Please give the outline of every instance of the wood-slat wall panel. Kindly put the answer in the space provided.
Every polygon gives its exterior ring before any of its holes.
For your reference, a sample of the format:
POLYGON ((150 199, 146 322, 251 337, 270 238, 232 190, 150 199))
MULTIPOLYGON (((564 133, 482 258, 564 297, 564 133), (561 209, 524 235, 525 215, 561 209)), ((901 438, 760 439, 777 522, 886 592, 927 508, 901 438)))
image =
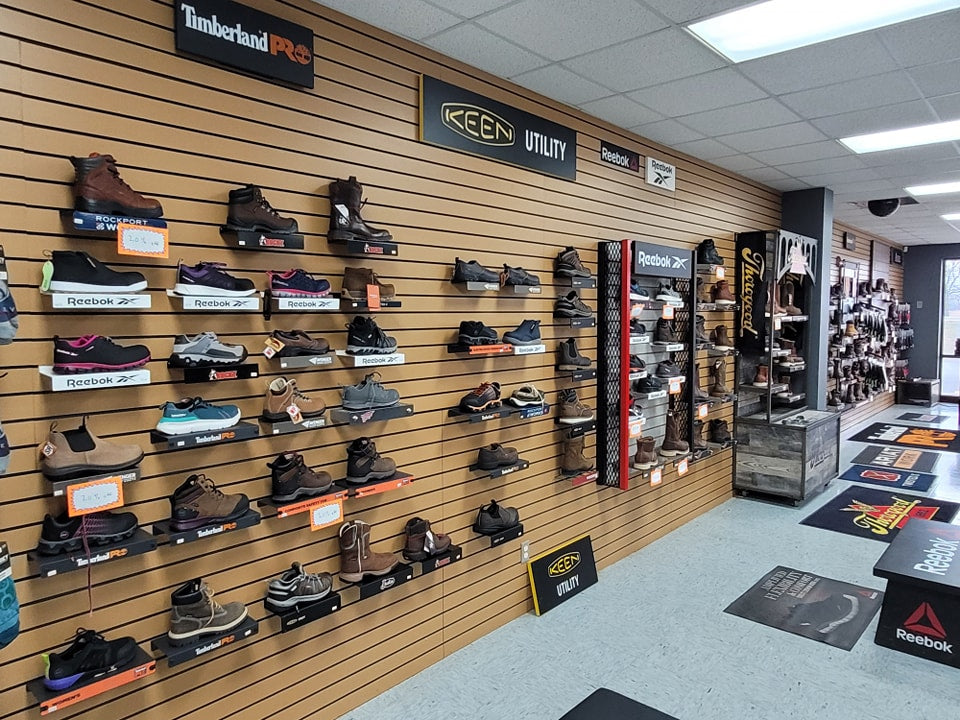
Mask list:
MULTIPOLYGON (((566 383, 554 370, 554 347, 573 333, 586 355, 596 358, 597 334, 562 326, 551 318, 553 300, 566 290, 552 282, 553 257, 565 245, 575 245, 586 263, 596 269, 598 242, 629 237, 688 248, 711 236, 732 265, 735 232, 779 226, 780 196, 770 189, 669 149, 305 0, 249 0, 247 4, 314 29, 316 89, 294 90, 175 54, 171 0, 0 1, 0 233, 22 322, 15 346, 0 350, 2 419, 13 449, 8 475, 0 485, 0 537, 10 544, 22 613, 22 635, 0 654, 0 720, 34 718, 38 710, 22 684, 43 670, 38 654, 56 647, 80 625, 145 642, 167 629, 170 592, 191 577, 203 576, 225 600, 241 600, 260 618, 265 584, 295 560, 335 574, 340 561, 334 530, 310 533, 305 518, 266 518, 254 528, 93 568, 93 613, 88 615, 84 572, 40 579, 27 561, 45 513, 60 510, 37 466, 36 450, 54 419, 68 425, 88 413, 93 431, 116 442, 136 442, 144 448, 143 479, 127 487, 126 503, 145 526, 168 516, 168 494, 192 471, 203 470, 226 491, 262 498, 271 491, 267 461, 286 449, 301 449, 310 465, 343 475, 346 443, 368 431, 383 452, 418 477, 405 491, 347 502, 347 515, 372 523, 375 551, 399 549, 405 519, 421 514, 464 547, 465 560, 287 635, 268 617, 255 638, 190 665, 179 666, 60 713, 67 718, 334 718, 532 608, 516 542, 491 551, 470 529, 478 506, 494 497, 519 508, 534 553, 590 532, 600 568, 617 561, 730 497, 731 460, 729 452, 695 465, 682 479, 670 468, 660 488, 574 488, 559 478, 559 435, 551 418, 472 425, 451 423, 445 411, 484 378, 496 378, 509 391, 531 381, 554 397, 566 383), (260 414, 264 384, 283 373, 263 359, 260 379, 186 388, 164 364, 174 334, 211 329, 256 353, 273 327, 301 327, 342 347, 348 315, 212 315, 179 313, 167 296, 178 259, 221 261, 263 287, 265 270, 299 265, 330 278, 336 290, 344 266, 370 266, 398 288, 405 307, 379 312, 377 320, 407 352, 407 365, 383 369, 384 380, 417 407, 415 416, 367 428, 331 427, 321 431, 171 453, 150 446, 148 435, 163 401, 199 391, 211 401, 236 403, 248 421, 260 414), (577 129, 578 178, 572 183, 417 142, 417 87, 422 71, 577 129), (58 212, 70 206, 72 171, 66 157, 94 151, 114 153, 128 183, 162 201, 172 234, 170 259, 117 257, 112 242, 81 236, 65 225, 58 212), (45 250, 82 249, 119 268, 140 270, 147 278, 154 307, 141 313, 91 314, 55 312, 37 290, 45 250), (50 361, 51 336, 95 332, 151 346, 153 385, 125 390, 54 394, 44 391, 35 368, 50 361), (305 251, 276 254, 232 251, 217 236, 229 188, 250 181, 260 184, 273 205, 296 217, 307 238, 305 251), (398 258, 368 261, 331 253, 325 239, 329 217, 328 182, 354 173, 366 186, 365 218, 391 229, 402 247, 398 258), (540 318, 548 355, 469 360, 445 353, 461 319, 480 318, 503 333, 527 317, 540 318), (544 294, 533 298, 467 296, 448 283, 455 256, 523 266, 544 278, 544 294), (601 138, 676 163, 677 193, 653 190, 641 178, 598 161, 601 138), (499 480, 479 479, 467 469, 480 445, 498 440, 518 448, 531 467, 499 480)), ((339 403, 339 387, 361 380, 363 372, 337 364, 326 370, 296 373, 300 386, 332 406, 339 403)), ((733 320, 727 312, 709 314, 707 328, 733 320)), ((595 407, 596 387, 585 383, 579 395, 595 407)), ((707 383, 710 362, 700 354, 700 377, 707 383)), ((596 306, 596 291, 584 291, 584 300, 596 306)), ((731 419, 728 406, 710 416, 731 419)))

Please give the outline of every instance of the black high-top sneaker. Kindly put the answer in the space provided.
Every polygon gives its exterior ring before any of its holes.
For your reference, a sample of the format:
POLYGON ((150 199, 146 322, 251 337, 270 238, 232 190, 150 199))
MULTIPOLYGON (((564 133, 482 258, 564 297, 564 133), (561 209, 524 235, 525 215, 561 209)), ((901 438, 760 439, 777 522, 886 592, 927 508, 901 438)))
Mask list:
POLYGON ((384 333, 372 318, 357 315, 346 327, 348 331, 346 353, 354 355, 389 354, 395 352, 397 348, 397 343, 396 339, 384 333))
POLYGON ((707 265, 723 265, 723 259, 719 254, 717 250, 713 239, 707 238, 700 243, 697 249, 697 263, 707 265))
POLYGON ((85 293, 109 293, 138 292, 147 288, 146 278, 140 272, 118 272, 109 268, 85 252, 79 251, 52 251, 50 261, 44 265, 43 274, 46 287, 50 292, 85 293))
POLYGON ((353 175, 347 180, 338 179, 329 185, 331 202, 329 240, 344 242, 352 240, 385 242, 392 241, 392 236, 388 231, 371 226, 361 216, 361 207, 365 202, 362 197, 364 189, 353 175))

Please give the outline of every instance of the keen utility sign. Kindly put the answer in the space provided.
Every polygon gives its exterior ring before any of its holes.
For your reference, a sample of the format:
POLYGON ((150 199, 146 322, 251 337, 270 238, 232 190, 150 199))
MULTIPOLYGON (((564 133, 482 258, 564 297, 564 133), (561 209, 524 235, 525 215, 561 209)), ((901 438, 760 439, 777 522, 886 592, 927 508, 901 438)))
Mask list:
POLYGON ((576 153, 577 135, 575 131, 553 122, 423 74, 420 89, 420 141, 480 156, 569 180, 576 180, 576 153))
POLYGON ((646 183, 662 189, 673 192, 676 188, 676 167, 673 165, 648 156, 646 160, 646 183))
POLYGON ((633 255, 633 272, 637 274, 674 278, 690 278, 692 270, 693 256, 692 251, 657 245, 641 241, 632 241, 633 255))
POLYGON ((597 582, 597 574, 590 536, 582 536, 563 545, 535 557, 528 562, 528 570, 534 601, 536 614, 541 615, 597 582))
POLYGON ((184 2, 174 2, 176 50, 208 58, 218 62, 263 76, 310 88, 314 88, 313 33, 311 29, 227 0, 191 0, 184 2))

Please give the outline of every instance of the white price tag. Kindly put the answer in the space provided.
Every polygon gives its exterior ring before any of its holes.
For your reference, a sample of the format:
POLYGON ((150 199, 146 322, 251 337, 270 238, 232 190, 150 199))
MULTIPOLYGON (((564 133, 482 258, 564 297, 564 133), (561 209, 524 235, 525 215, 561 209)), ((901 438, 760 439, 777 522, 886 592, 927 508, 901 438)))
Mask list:
POLYGON ((662 483, 662 468, 657 467, 650 471, 650 487, 656 487, 662 483))
POLYGON ((335 499, 337 500, 325 502, 311 509, 310 514, 310 518, 311 530, 318 530, 343 521, 343 503, 342 499, 335 499))
POLYGON ((716 266, 715 271, 715 277, 717 280, 721 280, 725 279, 725 268, 722 266, 716 266))
POLYGON ((677 470, 678 476, 684 476, 688 471, 688 460, 686 457, 677 464, 677 470))

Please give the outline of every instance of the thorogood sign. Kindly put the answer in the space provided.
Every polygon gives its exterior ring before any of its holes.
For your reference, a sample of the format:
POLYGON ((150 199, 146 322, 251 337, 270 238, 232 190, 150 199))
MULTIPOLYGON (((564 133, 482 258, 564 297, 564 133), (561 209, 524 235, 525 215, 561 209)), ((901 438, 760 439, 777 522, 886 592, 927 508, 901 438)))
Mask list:
POLYGON ((576 164, 577 136, 575 131, 550 121, 423 74, 421 78, 420 99, 420 141, 481 156, 570 180, 576 179, 576 164))
POLYGON ((540 615, 553 608, 597 582, 597 574, 590 536, 583 536, 535 557, 528 562, 528 570, 534 599, 536 615, 540 615))
POLYGON ((311 88, 314 88, 313 32, 307 28, 228 0, 189 0, 174 3, 176 21, 175 26, 176 46, 178 50, 201 56, 264 76, 311 88))
POLYGON ((637 274, 676 278, 690 278, 693 256, 691 251, 652 244, 642 241, 633 241, 633 271, 637 274))
POLYGON ((765 326, 765 293, 764 278, 766 273, 765 258, 766 243, 763 233, 746 233, 737 235, 736 248, 736 266, 740 304, 739 336, 736 340, 740 349, 762 351, 764 346, 765 326))

